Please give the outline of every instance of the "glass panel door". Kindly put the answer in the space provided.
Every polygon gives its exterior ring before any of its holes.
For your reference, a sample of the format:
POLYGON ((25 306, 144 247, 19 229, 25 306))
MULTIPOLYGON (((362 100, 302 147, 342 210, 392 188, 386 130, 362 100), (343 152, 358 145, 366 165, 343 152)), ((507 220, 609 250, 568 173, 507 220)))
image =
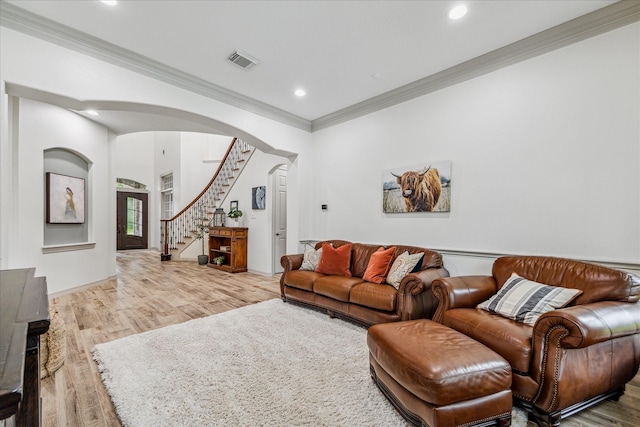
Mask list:
POLYGON ((117 191, 117 250, 140 249, 148 249, 148 194, 122 191, 117 191))
POLYGON ((131 197, 127 197, 127 235, 133 236, 142 237, 143 233, 142 234, 143 222, 142 220, 143 216, 143 205, 142 200, 135 198, 131 197))

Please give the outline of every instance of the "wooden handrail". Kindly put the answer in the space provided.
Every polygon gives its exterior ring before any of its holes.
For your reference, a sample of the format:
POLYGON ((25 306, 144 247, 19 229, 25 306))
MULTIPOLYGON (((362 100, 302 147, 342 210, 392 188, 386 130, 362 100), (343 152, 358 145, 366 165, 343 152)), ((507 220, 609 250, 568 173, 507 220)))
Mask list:
POLYGON ((252 153, 254 149, 249 149, 249 146, 240 139, 234 137, 229 146, 215 173, 209 182, 199 194, 188 204, 176 214, 169 219, 161 219, 161 243, 162 251, 161 260, 167 260, 171 258, 170 250, 176 248, 176 244, 182 242, 184 237, 191 234, 196 216, 201 220, 203 209, 207 209, 206 215, 212 213, 207 210, 218 207, 219 196, 227 192, 220 187, 227 187, 226 180, 232 179, 235 174, 233 171, 234 165, 245 160, 244 153, 252 153), (247 145, 247 150, 245 150, 245 145, 247 145), (197 214, 193 212, 197 210, 197 214))
POLYGON ((216 179, 228 157, 233 147, 238 138, 234 137, 227 150, 215 173, 212 178, 209 182, 199 194, 185 207, 178 213, 174 215, 171 219, 164 219, 160 221, 172 221, 179 217, 197 202, 207 191, 216 179))

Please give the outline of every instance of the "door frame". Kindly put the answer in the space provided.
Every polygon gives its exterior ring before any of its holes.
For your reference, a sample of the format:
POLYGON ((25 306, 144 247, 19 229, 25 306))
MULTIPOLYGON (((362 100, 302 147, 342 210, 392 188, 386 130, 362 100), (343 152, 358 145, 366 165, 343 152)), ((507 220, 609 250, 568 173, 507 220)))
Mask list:
MULTIPOLYGON (((145 211, 146 220, 147 226, 146 233, 146 248, 150 247, 149 243, 150 241, 150 226, 149 226, 151 219, 150 210, 151 202, 150 191, 147 189, 118 188, 116 189, 116 228, 118 225, 118 200, 120 193, 146 194, 147 198, 147 205, 145 211)), ((116 232, 116 251, 118 246, 118 242, 117 229, 116 232)))
MULTIPOLYGON (((271 170, 269 178, 270 185, 272 189, 270 198, 272 202, 271 205, 271 229, 270 233, 271 237, 272 256, 271 269, 271 273, 276 275, 279 265, 279 260, 276 255, 277 251, 277 240, 275 235, 277 226, 276 221, 277 221, 277 217, 276 213, 279 208, 279 201, 276 182, 276 172, 282 169, 287 177, 287 182, 285 185, 287 188, 287 194, 285 197, 285 213, 286 209, 288 194, 288 177, 289 169, 287 165, 283 163, 278 165, 271 170)), ((288 218, 285 218, 285 229, 288 228, 288 218)), ((285 239, 285 247, 288 240, 288 229, 287 231, 287 235, 285 239)))

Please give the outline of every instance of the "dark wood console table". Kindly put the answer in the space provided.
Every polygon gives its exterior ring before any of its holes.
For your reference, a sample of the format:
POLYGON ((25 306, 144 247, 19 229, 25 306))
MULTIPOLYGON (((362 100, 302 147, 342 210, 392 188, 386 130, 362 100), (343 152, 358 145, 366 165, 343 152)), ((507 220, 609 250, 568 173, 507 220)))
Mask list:
POLYGON ((232 273, 247 272, 248 227, 211 227, 209 230, 209 262, 208 266, 226 271, 232 273), (221 264, 216 264, 214 260, 219 257, 223 260, 221 264))
POLYGON ((0 421, 14 416, 15 425, 32 427, 41 425, 39 344, 41 335, 49 329, 50 320, 46 277, 34 277, 35 268, 28 269, 0 270, 0 421))

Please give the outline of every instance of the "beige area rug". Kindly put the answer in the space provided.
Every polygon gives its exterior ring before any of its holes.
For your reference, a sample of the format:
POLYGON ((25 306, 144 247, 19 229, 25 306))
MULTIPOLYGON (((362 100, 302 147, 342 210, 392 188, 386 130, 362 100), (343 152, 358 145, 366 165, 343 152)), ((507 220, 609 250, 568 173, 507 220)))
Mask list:
MULTIPOLYGON (((92 351, 97 362, 105 385, 123 425, 127 427, 160 426, 407 426, 369 377, 368 352, 365 329, 311 310, 301 308, 275 299, 227 312, 123 338, 96 346, 92 351)), ((526 426, 526 419, 519 414, 512 425, 526 426)))

